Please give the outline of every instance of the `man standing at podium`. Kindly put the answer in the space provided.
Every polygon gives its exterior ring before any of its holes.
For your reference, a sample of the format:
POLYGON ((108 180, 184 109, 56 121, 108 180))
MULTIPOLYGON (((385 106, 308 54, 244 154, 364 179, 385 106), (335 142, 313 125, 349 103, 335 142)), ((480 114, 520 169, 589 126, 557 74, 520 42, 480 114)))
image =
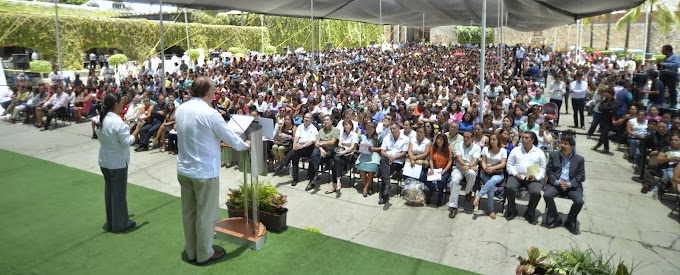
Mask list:
POLYGON ((213 248, 214 229, 218 211, 219 177, 219 172, 221 161, 220 141, 226 142, 235 150, 242 151, 250 148, 250 141, 244 141, 237 135, 230 130, 222 117, 210 104, 215 95, 215 91, 211 80, 206 77, 198 77, 191 86, 192 99, 178 107, 176 113, 176 123, 178 142, 177 175, 181 188, 182 211, 185 240, 185 250, 189 261, 202 265, 219 260, 227 254, 222 247, 213 248))

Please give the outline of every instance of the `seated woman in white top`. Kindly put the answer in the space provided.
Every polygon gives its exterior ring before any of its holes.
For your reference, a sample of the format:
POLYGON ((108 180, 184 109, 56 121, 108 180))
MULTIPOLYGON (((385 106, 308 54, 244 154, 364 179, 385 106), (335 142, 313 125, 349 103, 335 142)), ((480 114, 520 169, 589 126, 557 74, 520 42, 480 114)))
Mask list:
MULTIPOLYGON (((412 166, 419 165, 425 168, 429 168, 429 162, 428 157, 430 149, 431 144, 430 140, 425 137, 425 130, 422 126, 416 129, 416 138, 409 141, 408 155, 409 163, 410 164, 406 164, 412 166)), ((419 180, 424 183, 424 176, 427 169, 422 169, 421 176, 419 180)))
POLYGON ((504 172, 508 154, 506 150, 501 145, 497 134, 492 134, 489 138, 489 142, 488 147, 485 147, 482 151, 482 160, 481 165, 482 169, 481 178, 484 185, 482 189, 475 198, 473 205, 478 206, 481 198, 487 193, 487 212, 492 219, 495 219, 496 215, 494 209, 494 195, 495 187, 503 182, 504 178, 504 172))
POLYGON ((341 188, 341 183, 340 178, 343 173, 343 170, 346 164, 350 163, 352 157, 359 139, 358 134, 353 129, 353 122, 347 119, 342 122, 343 127, 343 131, 341 132, 337 147, 335 148, 336 154, 334 157, 334 163, 332 171, 332 188, 330 191, 326 191, 326 194, 330 194, 340 190, 341 188))
POLYGON ((645 138, 647 133, 647 120, 645 119, 646 115, 643 110, 639 110, 634 118, 629 119, 626 126, 626 130, 628 138, 628 142, 629 146, 627 154, 623 154, 626 159, 631 156, 636 156, 636 159, 639 155, 640 140, 645 138))

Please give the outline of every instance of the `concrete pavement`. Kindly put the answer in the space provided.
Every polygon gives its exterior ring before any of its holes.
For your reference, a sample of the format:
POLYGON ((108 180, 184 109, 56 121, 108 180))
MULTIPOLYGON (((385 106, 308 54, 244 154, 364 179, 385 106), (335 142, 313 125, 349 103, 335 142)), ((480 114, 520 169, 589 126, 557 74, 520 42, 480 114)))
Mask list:
MULTIPOLYGON (((569 249, 572 244, 616 254, 628 263, 633 260, 640 265, 635 273, 662 274, 680 274, 680 227, 677 214, 669 217, 671 208, 651 198, 651 193, 640 194, 640 184, 630 180, 632 173, 632 167, 612 145, 613 155, 605 155, 589 150, 597 142, 579 134, 577 141, 577 152, 586 158, 585 206, 579 217, 581 235, 575 236, 563 228, 549 229, 529 224, 521 217, 509 222, 500 217, 493 221, 481 210, 460 212, 454 220, 448 219, 446 207, 414 207, 405 205, 403 200, 396 196, 391 199, 391 205, 379 206, 376 194, 364 199, 356 189, 344 188, 340 196, 323 194, 330 187, 325 184, 315 190, 305 192, 305 172, 301 172, 301 183, 292 188, 289 176, 272 176, 266 177, 288 196, 289 204, 288 224, 297 228, 318 227, 323 234, 376 248, 486 274, 512 274, 517 264, 516 256, 525 255, 527 247, 536 246, 542 249, 569 249)), ((0 148, 28 155, 99 174, 97 159, 99 143, 91 138, 90 123, 68 125, 52 131, 39 132, 34 126, 14 125, 0 120, 0 148)), ((176 161, 174 156, 155 150, 141 153, 133 152, 129 172, 129 182, 176 196, 180 196, 180 188, 176 178, 176 161)), ((235 188, 242 176, 236 169, 224 167, 221 171, 220 202, 226 202, 227 188, 235 188)), ((571 201, 556 199, 557 206, 563 218, 569 210, 571 201)), ((572 125, 572 116, 563 114, 561 121, 565 125, 572 125)), ((518 200, 520 215, 524 211, 527 201, 518 200)), ((542 214, 545 207, 542 199, 537 208, 542 214)), ((330 178, 324 175, 321 182, 327 182, 330 178)), ((343 179, 344 186, 348 188, 348 179, 343 179)), ((472 204, 464 204, 467 209, 471 208, 472 204)), ((485 201, 480 206, 485 210, 485 201)), ((178 219, 181 212, 177 209, 178 219)))

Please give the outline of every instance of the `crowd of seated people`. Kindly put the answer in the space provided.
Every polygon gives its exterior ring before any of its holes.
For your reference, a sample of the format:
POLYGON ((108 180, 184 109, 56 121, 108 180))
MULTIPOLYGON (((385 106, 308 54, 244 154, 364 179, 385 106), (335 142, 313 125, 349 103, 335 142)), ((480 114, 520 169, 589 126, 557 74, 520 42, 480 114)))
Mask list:
MULTIPOLYGON (((458 212, 458 190, 464 191, 464 200, 479 205, 479 198, 473 196, 477 181, 482 191, 476 195, 489 197, 498 193, 499 185, 507 181, 508 217, 515 215, 513 195, 518 186, 527 185, 531 194, 530 208, 535 208, 540 192, 533 183, 546 179, 545 174, 528 179, 522 161, 512 160, 519 153, 543 154, 541 173, 545 173, 545 153, 554 150, 560 139, 551 133, 559 121, 561 106, 571 104, 576 128, 584 128, 583 106, 599 106, 604 99, 594 94, 610 89, 617 104, 612 112, 611 128, 616 134, 613 138, 629 145, 629 156, 639 156, 642 140, 649 136, 646 116, 659 117, 658 109, 640 113, 632 109, 639 102, 632 99, 632 76, 650 68, 638 66, 631 59, 569 51, 554 52, 549 46, 509 47, 503 52, 495 46, 488 46, 486 87, 479 87, 479 48, 460 46, 447 47, 406 44, 391 50, 369 48, 324 51, 322 58, 313 64, 306 53, 284 55, 248 56, 240 59, 216 58, 201 65, 194 64, 166 73, 166 83, 160 81, 161 71, 147 61, 137 70, 100 82, 92 72, 84 87, 68 90, 84 93, 74 97, 81 118, 89 106, 91 116, 105 93, 120 93, 130 102, 121 115, 133 130, 141 126, 135 151, 141 152, 157 148, 175 153, 174 109, 188 99, 192 81, 196 76, 205 75, 212 79, 217 93, 211 104, 227 121, 232 114, 252 115, 274 119, 276 123, 274 139, 267 141, 267 157, 279 173, 289 170, 295 186, 300 180, 298 169, 301 158, 309 161, 306 191, 320 184, 317 169, 324 164, 334 163, 328 194, 341 191, 340 177, 351 166, 359 172, 363 196, 367 197, 373 193, 374 178, 379 178, 379 204, 389 202, 391 188, 390 179, 399 178, 404 165, 420 165, 424 174, 416 179, 425 181, 431 194, 438 193, 434 205, 443 205, 443 189, 449 189, 449 217, 454 218, 458 212), (544 106, 555 104, 558 111, 554 119, 544 114, 544 106), (427 183, 427 176, 437 168, 443 179, 427 183), (519 51, 523 53, 523 62, 515 62, 519 51), (480 92, 486 96, 480 103, 480 92)), ((60 88, 46 92, 39 89, 37 93, 46 97, 26 103, 22 110, 34 111, 38 126, 48 125, 61 103, 60 88), (44 113, 48 119, 42 123, 44 113)), ((24 91, 17 91, 17 101, 27 99, 30 93, 23 96, 24 91)), ((486 209, 490 216, 495 217, 494 209, 486 209)))

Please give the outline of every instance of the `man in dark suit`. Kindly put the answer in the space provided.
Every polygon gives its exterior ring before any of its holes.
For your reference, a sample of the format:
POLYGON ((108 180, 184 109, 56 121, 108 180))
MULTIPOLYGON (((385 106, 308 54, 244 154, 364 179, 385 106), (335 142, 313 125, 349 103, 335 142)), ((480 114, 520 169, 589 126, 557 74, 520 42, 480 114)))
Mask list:
POLYGON ((547 221, 553 220, 547 223, 547 228, 555 228, 562 224, 556 209, 554 198, 560 195, 566 196, 573 201, 571 209, 564 225, 572 234, 576 235, 580 234, 577 225, 577 217, 582 208, 584 203, 583 196, 583 183, 585 180, 585 171, 584 158, 573 151, 575 144, 575 140, 569 136, 561 139, 560 152, 555 152, 551 155, 547 165, 547 182, 543 196, 548 209, 547 214, 547 221))

